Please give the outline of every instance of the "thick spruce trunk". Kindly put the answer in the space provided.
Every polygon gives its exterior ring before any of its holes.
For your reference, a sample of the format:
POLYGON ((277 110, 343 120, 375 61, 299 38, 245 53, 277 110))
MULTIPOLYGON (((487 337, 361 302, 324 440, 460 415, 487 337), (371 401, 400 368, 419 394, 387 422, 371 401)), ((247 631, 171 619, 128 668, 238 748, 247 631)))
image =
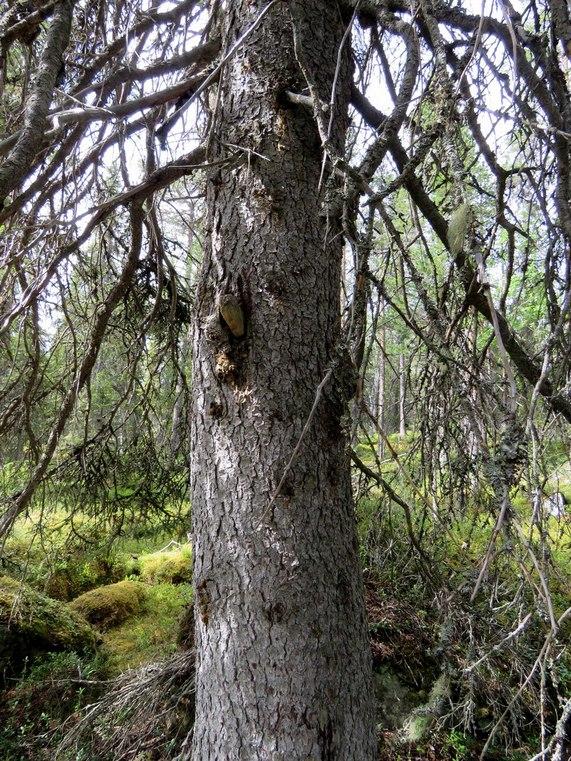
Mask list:
MULTIPOLYGON (((296 3, 277 2, 225 68, 216 98, 211 95, 212 125, 209 159, 216 162, 239 150, 245 155, 240 166, 212 168, 207 177, 208 233, 198 296, 194 352, 194 388, 192 476, 196 598, 197 686, 193 761, 268 760, 373 761, 375 750, 370 664, 343 417, 348 395, 337 371, 330 376, 289 470, 289 462, 312 410, 318 388, 338 354, 342 236, 339 221, 326 213, 325 190, 319 190, 323 154, 315 123, 306 108, 287 105, 284 90, 300 91, 307 86, 297 60, 313 78, 321 99, 329 103, 341 41, 347 23, 332 0, 308 0, 296 3), (245 335, 233 335, 219 315, 219 298, 233 294, 245 314, 245 335), (294 53, 292 11, 298 31, 298 47, 294 53)), ((264 5, 258 1, 229 1, 220 21, 225 50, 248 28, 264 5)), ((349 55, 341 54, 331 141, 341 153, 346 129, 350 79, 349 55)))

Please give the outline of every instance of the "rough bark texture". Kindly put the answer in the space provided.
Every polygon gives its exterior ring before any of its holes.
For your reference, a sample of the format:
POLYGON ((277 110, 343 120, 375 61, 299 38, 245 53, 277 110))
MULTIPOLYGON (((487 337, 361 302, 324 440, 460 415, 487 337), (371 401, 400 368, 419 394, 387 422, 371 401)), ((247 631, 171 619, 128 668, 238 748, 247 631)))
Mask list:
MULTIPOLYGON (((301 91, 306 85, 293 49, 292 12, 296 22, 299 55, 323 102, 329 102, 340 44, 347 22, 331 0, 276 4, 225 69, 214 110, 210 160, 220 161, 233 145, 252 152, 241 167, 212 170, 207 179, 209 230, 199 292, 194 350, 194 383, 192 493, 194 522, 197 656, 196 719, 192 757, 195 761, 218 761, 234 759, 371 761, 375 755, 370 662, 351 493, 349 462, 342 419, 348 400, 338 371, 330 376, 290 470, 286 470, 314 404, 316 391, 335 358, 339 335, 339 300, 342 242, 340 224, 324 211, 325 191, 318 192, 322 160, 321 143, 312 117, 305 109, 286 104, 285 90, 301 91), (228 292, 237 297, 245 316, 245 336, 236 338, 220 318, 219 298, 228 292)), ((263 4, 246 0, 234 0, 220 19, 225 50, 253 23, 263 4)), ((341 55, 331 142, 341 153, 345 135, 350 87, 349 56, 341 55)))

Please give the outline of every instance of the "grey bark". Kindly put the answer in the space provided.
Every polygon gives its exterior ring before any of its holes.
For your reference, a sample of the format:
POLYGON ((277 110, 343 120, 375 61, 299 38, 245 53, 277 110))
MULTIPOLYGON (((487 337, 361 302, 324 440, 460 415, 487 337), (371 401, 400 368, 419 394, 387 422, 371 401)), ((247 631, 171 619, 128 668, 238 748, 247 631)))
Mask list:
MULTIPOLYGON (((325 190, 318 192, 323 153, 315 122, 306 109, 286 103, 285 90, 301 91, 307 85, 296 59, 301 54, 322 102, 330 100, 340 42, 347 23, 330 0, 277 4, 226 67, 215 102, 209 158, 216 162, 228 154, 228 146, 241 146, 248 160, 235 169, 213 168, 207 177, 208 235, 199 287, 194 341, 192 457, 191 479, 196 595, 196 715, 192 761, 308 760, 371 761, 376 756, 369 652, 350 483, 350 465, 342 419, 349 398, 338 370, 333 371, 340 331, 339 307, 342 249, 341 223, 325 213, 325 190), (245 316, 245 336, 235 335, 220 318, 219 297, 233 293, 245 316), (292 7, 296 21, 298 50, 293 52, 292 7), (316 390, 329 373, 330 378, 316 404, 316 390)), ((263 4, 235 0, 222 15, 223 49, 228 49, 253 21, 263 4)), ((331 143, 342 154, 350 89, 350 60, 341 54, 331 143)))

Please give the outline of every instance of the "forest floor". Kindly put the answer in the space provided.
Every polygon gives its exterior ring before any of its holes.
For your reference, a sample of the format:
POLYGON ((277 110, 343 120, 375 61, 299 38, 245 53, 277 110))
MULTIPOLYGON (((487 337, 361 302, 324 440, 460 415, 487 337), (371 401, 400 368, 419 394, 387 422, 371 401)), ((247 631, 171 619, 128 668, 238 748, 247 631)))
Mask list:
MULTIPOLYGON (((484 758, 523 761, 533 756, 540 744, 541 725, 538 719, 540 680, 534 677, 507 721, 494 729, 498 719, 524 681, 546 633, 539 623, 531 626, 525 642, 516 637, 508 650, 493 650, 514 622, 489 619, 483 601, 479 608, 467 607, 474 578, 473 564, 480 555, 492 528, 476 515, 471 517, 468 543, 466 523, 451 524, 443 542, 432 541, 431 564, 445 563, 446 573, 434 579, 411 552, 405 525, 394 515, 392 523, 379 519, 381 495, 373 490, 359 501, 358 515, 377 698, 381 761, 466 761, 478 759, 492 729, 496 735, 484 758), (466 675, 477 655, 484 658, 485 666, 467 679, 466 675), (469 645, 467 633, 479 638, 478 653, 469 645)), ((184 538, 149 527, 143 532, 133 528, 111 543, 101 544, 87 516, 76 515, 73 536, 63 530, 64 518, 56 511, 38 534, 34 517, 20 523, 6 546, 2 574, 24 581, 32 590, 86 615, 97 631, 97 649, 84 651, 35 643, 25 661, 14 667, 0 655, 4 681, 0 685, 0 760, 8 761, 47 761, 64 732, 76 724, 82 708, 117 688, 116 679, 130 678, 134 686, 149 664, 167 662, 188 644, 188 613, 192 604, 191 548, 184 538)), ((553 576, 550 587, 556 614, 568 605, 571 574, 571 522, 553 519, 547 526, 553 540, 553 576)), ((141 761, 168 761, 176 738, 176 711, 161 728, 161 741, 150 735, 149 748, 129 757, 141 761)), ((112 751, 101 751, 102 723, 62 758, 77 761, 116 761, 112 751)), ((571 691, 571 656, 562 650, 554 667, 560 693, 571 691)), ((515 569, 504 569, 502 599, 509 599, 521 581, 515 569)), ((570 491, 571 481, 559 475, 558 489, 570 491)), ((553 709, 543 706, 547 723, 554 717, 553 709)), ((0 633, 2 629, 2 579, 0 575, 0 633)), ((569 644, 571 631, 563 634, 569 644)), ((126 710, 124 722, 132 721, 126 710)))

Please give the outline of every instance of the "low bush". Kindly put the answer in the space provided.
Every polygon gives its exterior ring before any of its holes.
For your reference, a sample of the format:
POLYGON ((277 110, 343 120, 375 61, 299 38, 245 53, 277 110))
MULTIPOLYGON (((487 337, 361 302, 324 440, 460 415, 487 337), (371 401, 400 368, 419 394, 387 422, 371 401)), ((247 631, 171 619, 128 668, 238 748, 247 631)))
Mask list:
POLYGON ((51 761, 53 757, 53 745, 60 737, 63 723, 73 713, 100 696, 105 686, 105 664, 99 655, 79 655, 73 652, 60 652, 39 655, 25 672, 21 679, 3 693, 0 702, 0 758, 4 761, 51 761))

